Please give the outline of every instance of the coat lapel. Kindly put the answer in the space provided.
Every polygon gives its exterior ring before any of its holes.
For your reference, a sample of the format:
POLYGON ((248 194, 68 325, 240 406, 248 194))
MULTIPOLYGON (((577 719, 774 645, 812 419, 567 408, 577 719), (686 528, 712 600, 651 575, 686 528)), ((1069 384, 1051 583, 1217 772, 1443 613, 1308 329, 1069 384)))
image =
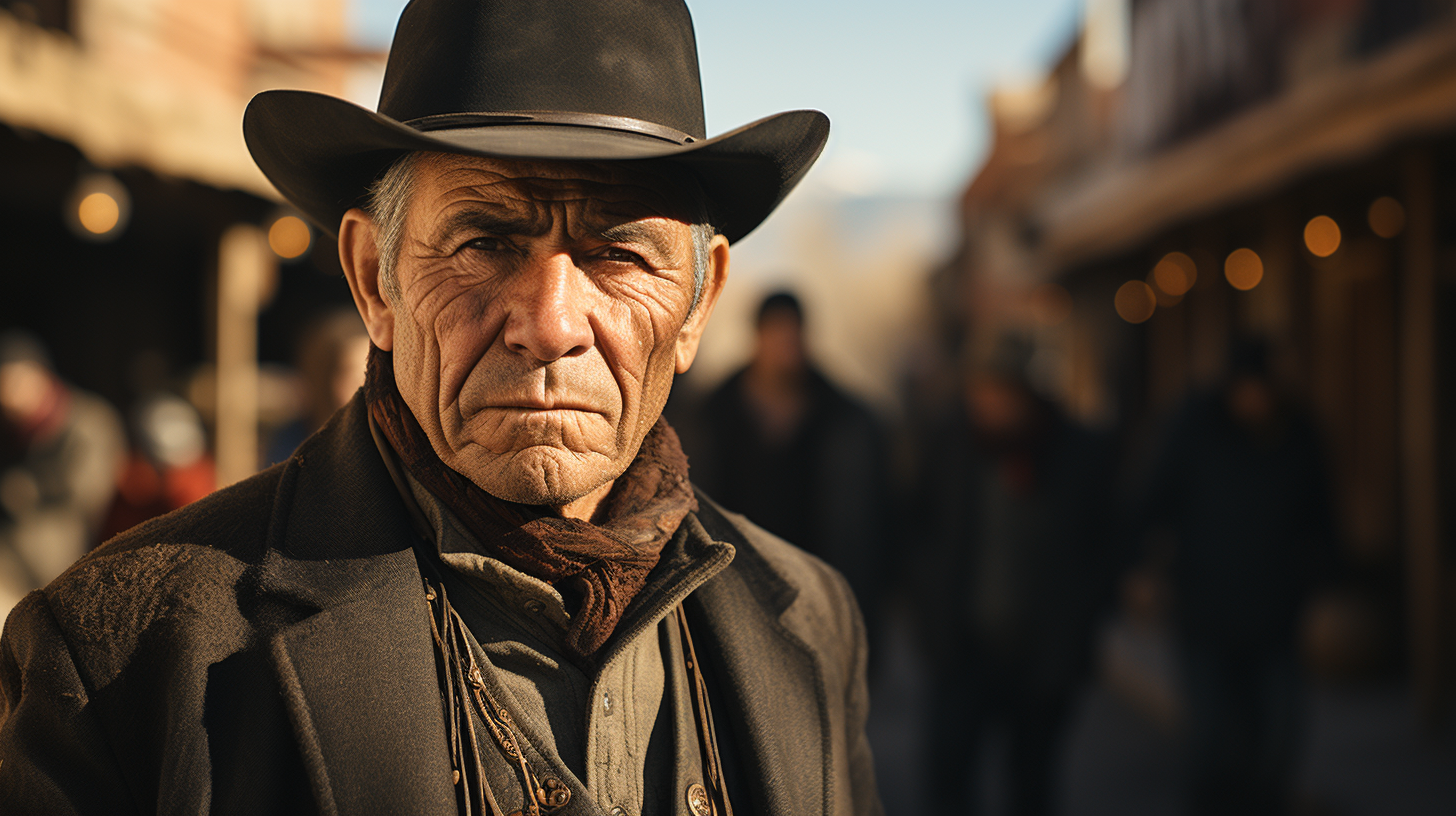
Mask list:
POLYGON ((280 484, 279 502, 257 584, 258 600, 281 623, 267 639, 267 647, 321 814, 378 813, 455 814, 456 807, 435 670, 428 615, 406 513, 368 433, 360 399, 356 400, 291 458, 280 484))
POLYGON ((418 586, 397 587, 401 598, 419 598, 417 607, 414 603, 357 601, 320 612, 274 636, 269 648, 321 813, 455 814, 456 810, 428 629, 418 586))
POLYGON ((755 801, 735 805, 739 812, 822 814, 829 812, 832 789, 832 752, 826 684, 820 658, 800 633, 813 631, 814 622, 805 620, 806 610, 797 602, 801 593, 725 520, 706 500, 697 515, 707 535, 736 546, 733 564, 690 596, 689 608, 700 629, 710 652, 727 711, 713 713, 721 734, 726 719, 732 725, 744 786, 755 801))

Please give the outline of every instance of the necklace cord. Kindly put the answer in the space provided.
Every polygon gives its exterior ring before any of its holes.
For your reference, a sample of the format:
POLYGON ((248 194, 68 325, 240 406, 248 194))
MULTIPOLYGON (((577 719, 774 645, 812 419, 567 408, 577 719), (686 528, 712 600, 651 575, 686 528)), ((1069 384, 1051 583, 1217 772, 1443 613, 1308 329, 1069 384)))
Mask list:
POLYGON ((684 607, 680 602, 673 610, 680 630, 687 667, 693 686, 693 701, 703 765, 713 809, 715 816, 732 816, 733 811, 728 798, 722 770, 721 758, 717 746, 717 738, 705 681, 695 650, 684 607))

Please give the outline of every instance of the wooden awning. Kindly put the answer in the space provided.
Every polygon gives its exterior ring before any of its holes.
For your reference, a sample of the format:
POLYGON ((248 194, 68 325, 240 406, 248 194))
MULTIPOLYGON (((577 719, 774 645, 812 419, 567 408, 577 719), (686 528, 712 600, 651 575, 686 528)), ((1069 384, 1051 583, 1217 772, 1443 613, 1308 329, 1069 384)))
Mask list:
POLYGON ((1304 173, 1361 159, 1408 138, 1456 128, 1456 26, 1444 25, 1386 53, 1341 67, 1293 88, 1188 141, 1138 161, 1102 166, 1083 177, 1045 190, 1032 214, 1043 235, 1038 264, 1051 274, 1134 247, 1174 225, 1276 189, 1304 173))
POLYGON ((275 199, 279 196, 250 159, 241 134, 242 100, 220 95, 185 93, 109 71, 92 59, 69 37, 19 21, 0 10, 0 122, 39 132, 75 145, 92 163, 102 167, 141 166, 163 175, 195 180, 215 187, 236 189, 275 199))

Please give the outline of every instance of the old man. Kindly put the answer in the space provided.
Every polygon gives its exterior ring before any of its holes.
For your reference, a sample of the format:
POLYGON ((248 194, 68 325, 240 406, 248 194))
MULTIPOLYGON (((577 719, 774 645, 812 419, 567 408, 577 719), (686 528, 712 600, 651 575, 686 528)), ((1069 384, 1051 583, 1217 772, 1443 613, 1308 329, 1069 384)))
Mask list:
POLYGON ((675 433, 659 418, 674 375, 688 369, 728 272, 729 244, 754 228, 799 180, 823 147, 828 123, 817 111, 788 112, 706 139, 691 22, 681 0, 414 0, 399 21, 377 114, 317 93, 267 92, 251 102, 243 128, 255 160, 288 200, 337 236, 342 267, 373 344, 365 389, 284 464, 113 540, 15 609, 0 645, 0 802, 6 812, 108 813, 715 814, 847 814, 879 811, 867 745, 864 630, 845 582, 829 568, 694 491, 675 433))

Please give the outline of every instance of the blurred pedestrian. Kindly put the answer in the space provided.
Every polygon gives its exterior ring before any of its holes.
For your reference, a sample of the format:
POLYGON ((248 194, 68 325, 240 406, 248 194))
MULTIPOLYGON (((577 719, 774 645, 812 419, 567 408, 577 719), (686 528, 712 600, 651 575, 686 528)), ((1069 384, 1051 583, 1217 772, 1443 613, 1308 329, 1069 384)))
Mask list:
POLYGON ((1107 601, 1114 566, 1108 512, 1113 469, 1109 446, 1099 435, 1073 421, 1027 382, 1025 345, 1008 340, 1000 345, 995 360, 972 373, 965 382, 960 411, 929 437, 918 498, 928 540, 911 578, 917 588, 932 672, 928 764, 932 780, 926 787, 936 813, 976 813, 982 811, 981 756, 988 741, 999 737, 1005 748, 1005 796, 1010 814, 1049 814, 1056 801, 1055 765, 1072 705, 1089 672, 1093 632, 1107 601))
POLYGON ((322 313, 309 322, 301 332, 295 355, 295 362, 300 378, 300 398, 302 414, 273 433, 266 456, 266 462, 270 464, 286 460, 307 437, 322 426, 339 408, 346 404, 364 383, 365 366, 369 348, 369 337, 356 310, 345 307, 322 313))
POLYGON ((873 630, 879 590, 879 560, 886 534, 887 460, 884 432, 871 411, 828 379, 810 360, 804 333, 804 308, 796 295, 782 290, 764 298, 757 313, 755 349, 751 361, 708 396, 698 420, 710 432, 691 436, 687 446, 696 480, 705 491, 729 508, 748 516, 773 533, 828 561, 847 577, 873 630))
POLYGON ((105 540, 138 524, 186 505, 209 494, 216 485, 215 463, 207 450, 206 433, 198 411, 187 400, 165 393, 157 393, 141 399, 132 411, 131 422, 134 444, 118 482, 116 496, 107 514, 101 539, 105 540))
POLYGON ((6 615, 25 593, 50 581, 93 545, 112 496, 125 447, 124 430, 115 410, 101 398, 65 383, 53 370, 46 350, 32 335, 12 330, 0 337, 0 616, 6 615))
POLYGON ((1304 601, 1320 575, 1332 567, 1334 536, 1324 451, 1312 422, 1281 394, 1271 370, 1269 344, 1258 338, 1241 338, 1231 346, 1229 375, 1219 388, 1190 396, 1171 422, 1145 492, 1142 525, 1166 529, 1174 539, 1171 574, 1190 750, 1189 811, 1195 814, 1270 814, 1287 812, 1290 783, 1302 728, 1303 689, 1296 638, 1304 601))

